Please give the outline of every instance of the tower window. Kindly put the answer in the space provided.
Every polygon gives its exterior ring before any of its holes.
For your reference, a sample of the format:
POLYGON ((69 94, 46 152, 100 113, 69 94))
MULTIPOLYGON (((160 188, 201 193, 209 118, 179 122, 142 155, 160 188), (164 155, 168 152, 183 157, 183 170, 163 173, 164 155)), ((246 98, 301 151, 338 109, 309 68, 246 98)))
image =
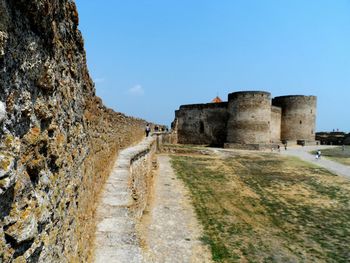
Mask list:
POLYGON ((200 127, 200 133, 203 134, 204 132, 204 124, 201 120, 200 125, 199 129, 200 127))
POLYGON ((302 120, 300 120, 300 124, 302 124, 302 120))

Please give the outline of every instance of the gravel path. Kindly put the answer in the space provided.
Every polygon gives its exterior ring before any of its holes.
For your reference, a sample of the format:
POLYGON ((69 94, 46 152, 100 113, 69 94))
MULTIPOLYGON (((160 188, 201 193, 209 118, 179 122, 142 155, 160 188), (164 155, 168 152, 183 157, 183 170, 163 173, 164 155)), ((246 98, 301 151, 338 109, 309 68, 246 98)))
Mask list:
POLYGON ((281 154, 286 155, 295 156, 300 158, 303 160, 310 162, 327 169, 338 175, 340 175, 346 177, 350 179, 350 167, 330 160, 323 157, 319 158, 321 159, 316 159, 314 155, 313 155, 308 152, 315 150, 320 149, 322 154, 322 149, 328 148, 332 148, 329 146, 309 146, 301 147, 296 146, 294 147, 289 147, 286 151, 283 149, 281 149, 281 154))
POLYGON ((139 228, 139 234, 143 240, 142 240, 144 255, 143 255, 145 262, 164 263, 201 263, 210 262, 211 255, 207 248, 199 241, 201 234, 201 229, 197 221, 194 210, 191 204, 188 192, 181 180, 177 178, 171 166, 170 161, 168 156, 162 155, 158 157, 159 165, 159 174, 155 177, 153 193, 152 199, 139 228))

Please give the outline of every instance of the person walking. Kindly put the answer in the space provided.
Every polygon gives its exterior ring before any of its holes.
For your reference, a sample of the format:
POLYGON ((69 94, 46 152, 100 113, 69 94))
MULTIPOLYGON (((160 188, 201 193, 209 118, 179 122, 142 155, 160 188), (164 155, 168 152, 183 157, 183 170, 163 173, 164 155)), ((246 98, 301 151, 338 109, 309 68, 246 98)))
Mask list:
POLYGON ((151 130, 150 126, 151 125, 147 124, 145 129, 146 137, 148 137, 151 130))

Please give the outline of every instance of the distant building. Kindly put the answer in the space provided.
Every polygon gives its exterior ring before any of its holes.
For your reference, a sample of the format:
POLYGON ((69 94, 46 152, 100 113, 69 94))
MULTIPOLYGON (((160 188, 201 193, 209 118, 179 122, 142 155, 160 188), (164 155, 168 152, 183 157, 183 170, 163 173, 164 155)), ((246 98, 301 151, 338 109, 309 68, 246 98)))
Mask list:
POLYGON ((276 97, 272 99, 270 93, 262 91, 242 91, 228 94, 228 101, 224 102, 218 97, 214 98, 212 103, 202 104, 182 105, 175 113, 175 119, 172 126, 177 134, 178 143, 187 144, 201 144, 240 148, 246 148, 259 149, 280 143, 297 144, 315 144, 316 96, 311 96, 297 95, 276 97))
POLYGON ((316 133, 316 140, 320 142, 323 145, 341 145, 345 144, 346 145, 350 145, 350 133, 348 134, 344 133, 346 132, 332 131, 334 132, 320 132, 316 133))
POLYGON ((220 97, 216 96, 212 101, 212 103, 219 103, 223 102, 220 97))

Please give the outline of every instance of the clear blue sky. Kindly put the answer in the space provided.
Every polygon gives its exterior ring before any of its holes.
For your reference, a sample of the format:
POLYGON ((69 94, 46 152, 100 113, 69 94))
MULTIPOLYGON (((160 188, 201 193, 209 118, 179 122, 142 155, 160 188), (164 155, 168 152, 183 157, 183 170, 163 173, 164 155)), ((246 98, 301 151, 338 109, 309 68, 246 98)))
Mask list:
POLYGON ((217 94, 226 101, 228 93, 241 90, 263 90, 271 92, 273 96, 298 94, 318 96, 318 112, 317 131, 338 129, 350 132, 350 0, 163 0, 129 0, 125 1, 107 0, 76 0, 80 17, 80 29, 83 34, 90 73, 96 84, 97 95, 101 97, 106 105, 118 111, 150 121, 169 125, 174 117, 174 111, 182 104, 203 103, 210 102, 217 94))

